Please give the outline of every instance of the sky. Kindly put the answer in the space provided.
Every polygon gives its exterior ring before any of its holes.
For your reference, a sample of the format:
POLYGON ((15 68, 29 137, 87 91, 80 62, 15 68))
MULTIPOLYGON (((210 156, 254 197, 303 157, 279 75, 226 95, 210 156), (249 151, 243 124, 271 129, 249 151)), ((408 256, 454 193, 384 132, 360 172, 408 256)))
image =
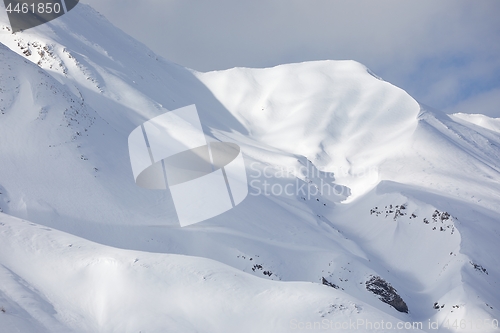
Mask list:
POLYGON ((496 0, 381 0, 377 1, 369 0, 251 0, 81 0, 96 9, 114 24, 165 58, 184 66, 200 71, 220 70, 235 67, 270 67, 286 63, 331 59, 335 60, 352 59, 364 64, 380 77, 402 88, 423 104, 448 112, 480 113, 500 118, 500 1, 496 0))

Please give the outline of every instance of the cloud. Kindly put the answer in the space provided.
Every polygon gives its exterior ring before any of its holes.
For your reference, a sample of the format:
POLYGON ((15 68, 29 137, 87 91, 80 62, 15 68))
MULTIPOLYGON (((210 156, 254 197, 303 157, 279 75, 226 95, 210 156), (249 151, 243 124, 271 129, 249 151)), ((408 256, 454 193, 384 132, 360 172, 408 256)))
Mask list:
POLYGON ((462 113, 483 114, 495 118, 500 118, 500 88, 496 88, 489 91, 477 94, 445 110, 449 113, 462 113))
POLYGON ((500 35, 500 1, 492 0, 474 1, 460 0, 378 1, 362 0, 344 1, 322 0, 215 0, 211 1, 189 0, 84 0, 105 15, 116 25, 166 58, 185 66, 204 71, 222 69, 238 66, 253 67, 268 67, 284 63, 326 59, 354 59, 366 65, 383 78, 399 86, 424 103, 441 109, 448 108, 476 95, 500 86, 500 35))

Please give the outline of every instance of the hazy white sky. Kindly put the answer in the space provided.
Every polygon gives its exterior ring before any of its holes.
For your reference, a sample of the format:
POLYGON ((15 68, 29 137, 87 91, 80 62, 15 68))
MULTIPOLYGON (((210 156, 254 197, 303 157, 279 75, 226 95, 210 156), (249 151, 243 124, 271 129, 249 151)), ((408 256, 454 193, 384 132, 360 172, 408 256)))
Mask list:
POLYGON ((363 63, 384 79, 403 88, 422 103, 450 112, 483 113, 500 118, 500 1, 496 0, 406 0, 353 0, 347 1, 325 0, 143 0, 81 0, 91 5, 117 26, 169 60, 200 71, 223 69, 237 66, 252 67, 267 67, 285 63, 324 59, 352 59, 363 63))

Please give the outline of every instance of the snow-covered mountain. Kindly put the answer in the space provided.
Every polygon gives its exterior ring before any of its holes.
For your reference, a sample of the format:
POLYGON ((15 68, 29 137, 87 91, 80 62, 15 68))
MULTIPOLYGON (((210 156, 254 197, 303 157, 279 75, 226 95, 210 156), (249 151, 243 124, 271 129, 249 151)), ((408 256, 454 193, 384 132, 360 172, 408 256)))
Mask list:
POLYGON ((492 332, 500 313, 499 277, 500 149, 499 120, 477 115, 447 115, 419 104, 405 92, 378 77, 355 61, 325 61, 285 65, 264 69, 239 68, 202 74, 166 61, 113 26, 92 8, 81 4, 63 17, 25 32, 11 34, 5 17, 0 23, 0 189, 0 332, 259 332, 322 331, 350 321, 361 323, 355 329, 350 325, 345 331, 375 331, 361 322, 379 325, 378 331, 391 330, 379 323, 421 322, 423 331, 437 331, 428 325, 436 322, 441 331, 492 332), (135 185, 128 155, 127 137, 134 128, 158 114, 195 103, 208 140, 236 142, 244 153, 251 194, 237 208, 194 226, 180 228, 169 191, 145 190, 135 185))

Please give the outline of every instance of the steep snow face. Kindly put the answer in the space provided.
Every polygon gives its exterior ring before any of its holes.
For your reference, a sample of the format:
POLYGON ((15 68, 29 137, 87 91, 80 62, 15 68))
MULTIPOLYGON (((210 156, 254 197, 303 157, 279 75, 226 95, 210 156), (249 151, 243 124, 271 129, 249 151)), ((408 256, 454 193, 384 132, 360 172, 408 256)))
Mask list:
POLYGON ((283 65, 268 69, 255 69, 237 68, 225 71, 196 74, 222 103, 247 129, 251 137, 259 141, 288 152, 305 156, 320 168, 335 173, 338 180, 353 189, 356 196, 363 193, 376 183, 378 179, 377 168, 383 161, 405 146, 415 130, 418 123, 420 108, 417 102, 402 90, 372 75, 365 66, 353 61, 322 61, 317 62, 283 65))
MULTIPOLYGON (((498 230, 500 208, 500 135, 494 130, 496 121, 485 117, 480 122, 456 115, 450 117, 421 106, 403 91, 373 76, 364 66, 352 61, 327 61, 285 65, 267 69, 235 69, 201 74, 163 60, 113 26, 89 7, 81 4, 60 19, 22 33, 11 34, 3 20, 0 51, 0 210, 45 226, 32 226, 3 215, 6 228, 0 243, 0 261, 6 283, 0 301, 23 313, 24 322, 8 316, 12 327, 30 327, 42 321, 47 330, 111 331, 122 323, 129 329, 203 330, 198 322, 210 322, 193 303, 206 301, 213 291, 200 291, 205 285, 182 285, 195 302, 190 303, 178 297, 171 303, 163 301, 180 282, 156 277, 164 274, 178 280, 197 279, 196 266, 227 270, 227 278, 215 279, 212 286, 220 292, 219 303, 229 303, 213 309, 212 331, 229 330, 250 320, 264 331, 274 317, 279 323, 304 310, 306 320, 311 320, 305 308, 317 308, 323 299, 316 291, 294 284, 264 280, 303 281, 327 284, 326 297, 338 297, 336 291, 346 293, 350 302, 378 308, 372 315, 396 321, 438 321, 440 329, 456 320, 486 320, 500 317, 498 230), (180 229, 169 192, 145 190, 134 185, 126 141, 131 130, 157 114, 196 103, 207 139, 236 142, 245 154, 251 194, 236 209, 191 227, 180 229), (145 323, 151 316, 135 317, 134 310, 119 304, 124 290, 135 293, 130 297, 146 307, 136 314, 157 313, 160 323, 145 323), (177 262, 173 265, 141 271, 130 268, 137 255, 149 262, 177 262), (234 267, 236 271, 206 259, 182 257, 192 268, 180 265, 180 257, 161 255, 161 252, 209 258, 234 267), (270 289, 287 290, 277 304, 263 288, 270 282, 270 289), (332 195, 316 190, 326 182, 341 191, 332 195), (392 305, 403 299, 409 313, 399 313, 392 305), (381 295, 370 292, 374 281, 387 288, 381 295), (284 310, 275 312, 264 305, 261 313, 255 300, 284 310), (118 248, 155 253, 131 252, 93 244, 87 240, 118 248), (117 279, 96 283, 107 272, 117 279), (227 319, 227 309, 235 309, 234 323, 227 319), (64 243, 82 243, 82 252, 64 243), (296 308, 294 299, 311 299, 296 308), (230 291, 244 290, 239 301, 230 291), (255 287, 245 288, 236 283, 240 280, 255 287), (77 239, 54 229, 58 229, 86 239, 77 239), (23 295, 39 303, 33 308, 23 295), (94 267, 90 263, 95 257, 103 259, 94 267), (154 305, 165 307, 165 312, 156 312, 154 305), (75 295, 70 301, 64 293, 75 295)), ((356 307, 346 312, 331 310, 333 320, 356 318, 356 307)))
POLYGON ((351 61, 324 61, 319 62, 284 65, 268 69, 256 69, 236 68, 231 70, 196 74, 221 102, 247 129, 251 138, 290 153, 305 156, 321 170, 334 173, 338 183, 348 186, 352 191, 347 201, 351 201, 371 190, 380 180, 392 180, 453 194, 465 200, 499 212, 499 167, 500 151, 498 137, 497 120, 485 116, 461 115, 448 116, 420 105, 404 91, 369 74, 369 70, 361 64, 351 61))
POLYGON ((197 104, 204 125, 217 129, 245 131, 236 121, 231 121, 232 116, 214 99, 211 92, 195 78, 192 71, 158 57, 149 49, 109 23, 105 18, 88 6, 80 4, 76 8, 61 18, 22 33, 10 34, 7 18, 0 17, 0 41, 14 51, 47 71, 76 96, 95 109, 112 127, 121 132, 130 132, 136 125, 168 110, 172 110, 193 103, 197 104), (211 112, 210 117, 205 116, 205 112, 211 112))

